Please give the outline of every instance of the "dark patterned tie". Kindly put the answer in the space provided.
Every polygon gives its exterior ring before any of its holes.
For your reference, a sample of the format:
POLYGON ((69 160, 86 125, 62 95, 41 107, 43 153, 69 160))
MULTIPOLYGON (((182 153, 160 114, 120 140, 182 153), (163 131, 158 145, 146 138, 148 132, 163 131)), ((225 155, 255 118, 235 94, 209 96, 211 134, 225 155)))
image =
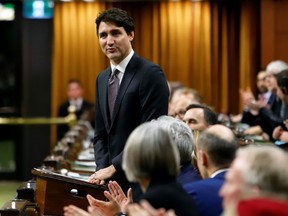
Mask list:
POLYGON ((109 79, 108 88, 108 100, 109 106, 110 116, 112 119, 112 115, 116 98, 118 92, 119 86, 119 79, 117 75, 118 75, 120 71, 116 69, 112 73, 109 79))

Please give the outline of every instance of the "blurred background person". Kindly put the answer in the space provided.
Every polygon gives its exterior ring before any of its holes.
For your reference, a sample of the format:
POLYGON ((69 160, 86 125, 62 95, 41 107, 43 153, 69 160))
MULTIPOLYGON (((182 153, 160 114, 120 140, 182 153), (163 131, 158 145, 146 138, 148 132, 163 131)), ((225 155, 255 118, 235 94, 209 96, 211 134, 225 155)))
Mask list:
POLYGON ((167 114, 174 117, 175 117, 181 120, 183 120, 183 117, 186 111, 186 107, 190 104, 201 104, 203 100, 202 97, 197 90, 190 88, 186 87, 182 87, 175 90, 171 96, 169 106, 170 113, 167 114))
MULTIPOLYGON (((232 121, 237 123, 238 122, 249 124, 250 127, 245 130, 243 134, 256 135, 262 135, 263 132, 261 128, 257 123, 255 119, 256 118, 246 119, 247 118, 245 112, 249 111, 248 105, 251 101, 255 100, 255 96, 252 92, 250 87, 249 87, 244 90, 240 88, 240 93, 243 105, 244 105, 243 113, 240 114, 232 117, 232 121)), ((266 72, 265 70, 263 71, 259 71, 257 75, 256 85, 257 87, 257 100, 261 101, 266 104, 271 103, 269 100, 271 96, 272 92, 268 90, 265 79, 266 77, 266 72)))
MULTIPOLYGON (((277 83, 278 87, 277 88, 277 95, 287 107, 288 101, 288 68, 287 70, 283 70, 283 71, 276 75, 277 83)), ((288 113, 288 107, 285 111, 284 109, 285 120, 283 122, 282 120, 284 119, 279 119, 277 123, 276 121, 277 126, 273 131, 273 138, 283 143, 280 144, 288 143, 288 133, 287 128, 288 116, 287 111, 288 113), (285 112, 286 110, 286 114, 285 112)))
MULTIPOLYGON (((58 116, 61 117, 66 117, 69 113, 69 107, 75 110, 75 114, 76 114, 78 120, 83 116, 84 118, 84 115, 90 116, 89 114, 94 111, 93 110, 93 103, 84 99, 83 90, 83 89, 82 85, 80 81, 76 79, 70 79, 67 84, 67 100, 62 103, 59 107, 58 112, 58 116)), ((64 137, 65 134, 69 129, 68 125, 59 125, 57 128, 57 136, 58 140, 59 140, 64 137)), ((87 119, 91 121, 92 121, 93 117, 92 119, 87 119)))

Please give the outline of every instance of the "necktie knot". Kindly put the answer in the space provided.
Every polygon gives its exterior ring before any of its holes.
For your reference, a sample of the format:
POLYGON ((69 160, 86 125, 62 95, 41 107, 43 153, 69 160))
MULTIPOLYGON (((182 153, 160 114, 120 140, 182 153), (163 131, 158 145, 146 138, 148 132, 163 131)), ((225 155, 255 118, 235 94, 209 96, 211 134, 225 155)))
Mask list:
POLYGON ((120 71, 116 69, 111 73, 111 75, 109 79, 109 83, 110 85, 114 83, 116 77, 117 80, 119 78, 117 77, 120 71))

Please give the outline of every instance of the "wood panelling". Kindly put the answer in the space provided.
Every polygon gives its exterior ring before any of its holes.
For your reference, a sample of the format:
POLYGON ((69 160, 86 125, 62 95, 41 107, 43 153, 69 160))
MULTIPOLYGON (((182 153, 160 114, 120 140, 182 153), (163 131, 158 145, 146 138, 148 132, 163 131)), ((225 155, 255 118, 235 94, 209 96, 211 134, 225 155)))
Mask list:
POLYGON ((288 62, 288 26, 287 22, 288 18, 288 0, 262 0, 261 3, 261 67, 265 68, 268 63, 272 61, 277 59, 282 60, 288 62))

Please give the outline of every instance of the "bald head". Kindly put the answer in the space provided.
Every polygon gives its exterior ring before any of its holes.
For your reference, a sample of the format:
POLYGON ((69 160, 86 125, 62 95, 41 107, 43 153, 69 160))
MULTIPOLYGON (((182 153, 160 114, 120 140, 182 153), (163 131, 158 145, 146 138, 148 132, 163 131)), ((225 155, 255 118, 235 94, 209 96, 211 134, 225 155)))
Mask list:
POLYGON ((232 130, 227 127, 222 125, 216 124, 217 125, 213 125, 207 129, 202 133, 201 133, 198 144, 198 150, 202 150, 206 152, 208 155, 211 161, 216 167, 224 168, 228 168, 232 162, 235 156, 236 151, 238 147, 238 144, 236 138, 233 133, 232 130))
POLYGON ((217 125, 213 125, 205 131, 207 132, 205 133, 209 133, 220 138, 221 139, 226 140, 228 142, 233 142, 235 139, 235 137, 231 129, 225 126, 220 124, 215 124, 217 125))

